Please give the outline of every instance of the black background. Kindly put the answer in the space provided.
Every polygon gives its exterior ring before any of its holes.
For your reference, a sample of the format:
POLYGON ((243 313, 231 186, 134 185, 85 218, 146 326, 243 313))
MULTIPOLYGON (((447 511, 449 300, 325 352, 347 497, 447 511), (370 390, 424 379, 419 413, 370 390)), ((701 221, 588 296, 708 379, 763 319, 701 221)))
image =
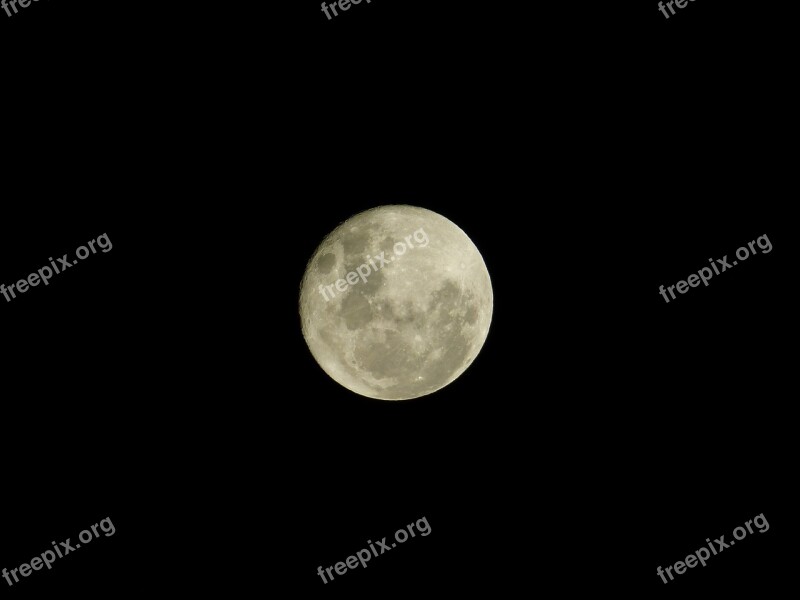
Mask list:
POLYGON ((368 594, 483 591, 497 595, 531 590, 655 586, 659 594, 755 589, 770 596, 791 572, 794 437, 791 405, 794 325, 788 310, 794 294, 791 155, 790 15, 757 3, 692 2, 667 21, 653 3, 534 6, 374 1, 327 21, 315 2, 249 7, 216 4, 167 7, 42 0, 9 19, 0 11, 4 100, 0 281, 8 285, 105 232, 115 246, 7 304, 1 297, 3 462, 1 567, 11 569, 108 516, 117 534, 97 541, 5 591, 11 596, 66 591, 102 596, 123 591, 256 590, 364 597, 368 594), (359 397, 338 386, 315 364, 302 339, 297 311, 298 288, 306 262, 325 233, 358 211, 389 202, 415 204, 439 212, 463 228, 482 252, 492 278, 496 304, 490 334, 478 359, 459 380, 430 397, 392 404, 359 397), (763 512, 771 527, 665 585, 654 573, 763 512), (315 573, 424 516, 432 531, 325 585, 315 573), (774 251, 753 257, 667 304, 657 292, 766 233, 774 251))

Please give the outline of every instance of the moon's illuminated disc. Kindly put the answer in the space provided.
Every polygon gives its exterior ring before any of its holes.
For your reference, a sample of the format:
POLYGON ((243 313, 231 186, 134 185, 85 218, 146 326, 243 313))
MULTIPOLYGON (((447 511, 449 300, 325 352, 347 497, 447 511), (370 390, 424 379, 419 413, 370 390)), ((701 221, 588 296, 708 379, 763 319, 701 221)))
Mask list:
POLYGON ((339 226, 325 238, 310 260, 301 285, 300 306, 303 334, 313 356, 328 375, 349 390, 371 398, 390 400, 410 399, 435 392, 458 378, 479 353, 489 331, 493 305, 492 286, 486 266, 477 248, 462 230, 443 216, 425 209, 406 205, 391 205, 379 207, 357 214, 339 226))

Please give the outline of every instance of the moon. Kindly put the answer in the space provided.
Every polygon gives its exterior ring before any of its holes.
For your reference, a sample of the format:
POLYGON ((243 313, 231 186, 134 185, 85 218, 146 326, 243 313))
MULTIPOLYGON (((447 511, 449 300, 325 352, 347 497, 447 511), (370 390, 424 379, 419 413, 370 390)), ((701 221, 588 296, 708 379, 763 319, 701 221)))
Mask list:
POLYGON ((488 335, 493 309, 493 296, 490 276, 480 252, 465 233, 447 218, 427 209, 405 205, 389 205, 377 207, 355 215, 334 229, 322 242, 310 259, 301 283, 299 305, 303 336, 315 360, 332 379, 353 392, 373 399, 390 400, 412 399, 433 393, 457 379, 478 355, 488 335))

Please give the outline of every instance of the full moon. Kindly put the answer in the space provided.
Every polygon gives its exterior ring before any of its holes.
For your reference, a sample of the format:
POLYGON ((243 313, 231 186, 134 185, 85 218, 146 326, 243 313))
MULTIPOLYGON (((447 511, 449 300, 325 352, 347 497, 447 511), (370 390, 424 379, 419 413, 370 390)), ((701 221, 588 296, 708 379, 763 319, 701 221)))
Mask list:
POLYGON ((387 205, 368 210, 352 217, 340 225, 325 238, 310 259, 301 284, 299 304, 303 335, 314 358, 332 379, 353 392, 375 399, 402 400, 415 398, 436 392, 459 377, 477 356, 488 335, 493 309, 493 297, 490 277, 481 254, 466 234, 448 219, 427 209, 404 205, 387 205))

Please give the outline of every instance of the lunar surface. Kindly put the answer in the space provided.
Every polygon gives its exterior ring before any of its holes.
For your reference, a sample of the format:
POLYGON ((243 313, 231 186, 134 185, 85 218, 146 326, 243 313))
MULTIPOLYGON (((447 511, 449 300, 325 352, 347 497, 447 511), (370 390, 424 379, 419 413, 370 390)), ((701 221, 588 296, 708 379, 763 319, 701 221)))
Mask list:
POLYGON ((372 398, 386 400, 404 400, 431 394, 457 379, 477 356, 488 334, 493 310, 492 286, 486 266, 477 248, 462 230, 443 216, 425 209, 406 205, 390 205, 375 208, 356 215, 340 225, 324 239, 310 260, 301 284, 300 307, 303 334, 313 356, 325 372, 334 380, 351 391, 372 398))

